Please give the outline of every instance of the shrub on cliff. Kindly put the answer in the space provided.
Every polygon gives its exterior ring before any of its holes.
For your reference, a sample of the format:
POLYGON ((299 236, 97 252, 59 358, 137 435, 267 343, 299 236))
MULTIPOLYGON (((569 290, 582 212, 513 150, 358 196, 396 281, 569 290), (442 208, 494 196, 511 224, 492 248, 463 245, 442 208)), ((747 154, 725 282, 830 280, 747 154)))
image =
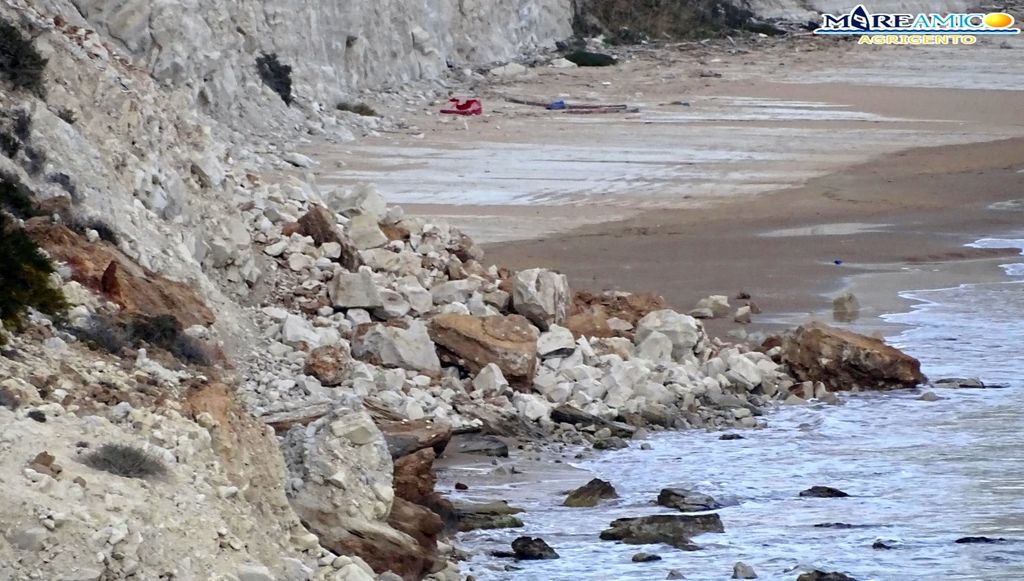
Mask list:
POLYGON ((15 175, 0 172, 0 211, 5 210, 17 218, 28 218, 34 216, 37 210, 32 198, 32 193, 15 175))
POLYGON ((292 78, 291 80, 292 67, 279 62, 276 53, 264 54, 256 58, 257 70, 260 77, 266 85, 281 97, 284 102, 289 106, 292 102, 292 78))
POLYGON ((4 212, 0 210, 0 321, 6 329, 19 327, 24 312, 29 308, 34 308, 43 313, 54 315, 63 312, 67 307, 62 291, 52 285, 51 278, 54 269, 49 259, 42 254, 37 244, 4 212))
POLYGON ((344 101, 337 104, 336 108, 339 110, 354 113, 363 116, 376 117, 380 116, 378 112, 367 104, 360 102, 350 102, 344 101))
POLYGON ((44 73, 47 62, 34 47, 31 40, 26 38, 16 27, 4 20, 0 19, 0 78, 11 84, 15 89, 23 89, 31 92, 41 97, 45 96, 44 73))
POLYGON ((162 461, 144 450, 130 445, 122 444, 104 444, 98 449, 85 456, 84 463, 92 468, 110 473, 121 477, 142 479, 147 477, 163 475, 167 472, 167 468, 162 461))

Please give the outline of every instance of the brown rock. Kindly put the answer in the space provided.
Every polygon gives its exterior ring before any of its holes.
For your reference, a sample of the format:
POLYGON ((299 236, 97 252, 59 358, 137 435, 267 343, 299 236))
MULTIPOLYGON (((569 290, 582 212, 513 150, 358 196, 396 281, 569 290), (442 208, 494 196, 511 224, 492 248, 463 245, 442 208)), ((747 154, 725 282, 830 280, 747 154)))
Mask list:
POLYGON ((880 340, 818 323, 813 323, 799 328, 783 340, 782 360, 797 381, 822 381, 831 391, 855 389, 899 389, 913 387, 926 382, 927 378, 921 373, 919 361, 880 340))
POLYGON ((609 482, 595 478, 583 486, 571 492, 563 503, 564 506, 573 507, 591 507, 596 506, 602 499, 608 499, 619 498, 613 486, 609 482))
POLYGON ((414 453, 396 460, 394 466, 394 487, 396 496, 417 504, 429 504, 436 483, 436 479, 433 469, 433 463, 436 457, 434 452, 431 448, 426 448, 414 453))
POLYGON ((573 334, 575 338, 585 337, 588 338, 608 338, 620 335, 608 325, 608 316, 600 309, 596 309, 590 311, 578 313, 569 316, 566 322, 566 326, 573 334))
POLYGON ((444 522, 438 514, 416 503, 397 497, 394 501, 388 522, 393 528, 406 534, 415 539, 420 548, 418 557, 423 560, 425 571, 433 571, 437 565, 437 539, 445 530, 444 522))
POLYGON ((302 225, 297 222, 289 222, 282 225, 282 237, 289 237, 297 233, 302 235, 303 229, 302 225))
POLYGON ((642 318, 651 312, 666 309, 667 305, 661 296, 648 293, 641 293, 637 294, 608 291, 596 294, 586 291, 579 291, 574 294, 571 314, 595 311, 595 307, 608 318, 617 318, 625 320, 634 325, 642 318))
POLYGON ((442 455, 452 436, 452 426, 445 422, 428 419, 392 421, 376 419, 377 426, 383 434, 393 459, 397 459, 426 448, 432 449, 435 455, 442 455))
POLYGON ((408 240, 411 234, 408 228, 401 224, 383 224, 379 226, 389 241, 404 240, 408 240))
POLYGON ((518 315, 478 317, 468 315, 444 314, 433 318, 430 325, 430 335, 443 359, 465 368, 474 374, 490 363, 496 363, 510 384, 522 387, 531 385, 535 369, 538 332, 525 317, 518 315))
POLYGON ((348 375, 349 367, 352 361, 348 347, 335 345, 317 347, 307 356, 304 372, 320 381, 322 385, 331 387, 340 385, 348 375))
POLYGON ((342 249, 341 255, 336 261, 350 271, 356 271, 361 263, 357 249, 347 238, 343 236, 335 221, 334 215, 328 209, 315 204, 306 214, 299 219, 302 234, 312 237, 317 244, 321 245, 328 242, 335 242, 340 244, 342 249))
POLYGON ((171 315, 185 327, 198 324, 209 325, 215 321, 215 316, 191 285, 171 280, 136 264, 132 259, 108 243, 91 244, 83 237, 65 227, 40 221, 29 224, 27 231, 51 256, 54 260, 66 262, 71 267, 73 280, 103 295, 123 308, 122 313, 128 315, 171 315))
POLYGON ((321 544, 336 554, 357 555, 379 574, 390 571, 400 576, 407 581, 417 581, 429 574, 442 569, 443 565, 432 552, 422 546, 416 538, 398 530, 396 525, 411 529, 424 525, 420 522, 403 526, 402 519, 417 519, 424 515, 419 511, 409 508, 412 504, 396 499, 392 509, 394 523, 389 526, 371 524, 361 529, 353 530, 347 537, 332 540, 321 538, 321 544), (397 513, 394 506, 399 506, 397 513))

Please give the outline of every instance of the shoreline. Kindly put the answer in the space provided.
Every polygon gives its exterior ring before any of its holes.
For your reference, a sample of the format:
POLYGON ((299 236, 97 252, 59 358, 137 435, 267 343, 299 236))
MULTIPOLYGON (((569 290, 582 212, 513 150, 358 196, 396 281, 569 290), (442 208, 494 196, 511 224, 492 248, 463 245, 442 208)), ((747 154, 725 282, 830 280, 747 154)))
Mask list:
POLYGON ((878 317, 894 309, 905 310, 909 305, 897 293, 965 283, 1004 280, 1007 274, 998 267, 1020 254, 1015 249, 979 249, 963 246, 979 239, 1020 233, 1019 212, 992 209, 993 204, 1019 199, 1024 187, 1024 138, 959 145, 911 149, 808 181, 804 186, 726 201, 707 208, 649 213, 625 221, 582 227, 570 233, 532 240, 484 245, 490 259, 513 268, 535 264, 564 271, 577 289, 642 291, 663 294, 670 304, 685 311, 706 295, 748 292, 762 311, 748 327, 735 324, 729 319, 704 320, 711 333, 721 336, 733 330, 775 331, 816 318, 832 319, 830 298, 849 291, 859 296, 862 317, 854 327, 872 332, 889 326, 878 317), (973 189, 963 188, 969 179, 973 189))

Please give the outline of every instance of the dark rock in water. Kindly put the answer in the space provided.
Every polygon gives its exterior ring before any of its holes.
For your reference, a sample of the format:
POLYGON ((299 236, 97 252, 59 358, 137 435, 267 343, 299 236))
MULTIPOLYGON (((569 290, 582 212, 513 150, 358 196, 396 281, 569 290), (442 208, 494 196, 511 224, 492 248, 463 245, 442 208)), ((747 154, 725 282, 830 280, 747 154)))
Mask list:
POLYGON ((600 539, 620 541, 627 544, 656 544, 663 543, 684 550, 696 550, 700 549, 689 540, 694 536, 705 533, 724 533, 724 527, 718 514, 707 514, 705 515, 658 515, 643 517, 617 519, 610 524, 610 528, 600 533, 600 539))
POLYGON ((563 57, 577 65, 583 67, 599 67, 615 65, 618 61, 610 55, 579 50, 568 54, 563 57))
POLYGON ((856 581, 856 579, 840 572, 826 572, 818 570, 801 574, 797 579, 797 581, 856 581))
POLYGON ((543 539, 525 536, 515 539, 511 544, 516 558, 523 560, 537 560, 558 559, 559 556, 543 539))
POLYGON ((491 552, 490 555, 497 558, 515 558, 515 553, 512 551, 497 550, 491 552))
POLYGON ((814 528, 826 528, 847 529, 858 528, 858 525, 855 525, 847 523, 836 522, 834 523, 821 523, 813 525, 814 528))
POLYGON ((742 562, 737 562, 734 566, 732 578, 735 579, 756 579, 758 577, 754 569, 748 565, 742 562))
POLYGON ((882 541, 875 541, 872 545, 872 549, 879 550, 890 550, 896 548, 892 545, 890 545, 882 541))
POLYGON ((736 440, 742 440, 746 438, 740 434, 728 433, 729 434, 724 434, 719 437, 719 440, 727 441, 736 440))
POLYGON ((668 572, 666 579, 669 580, 674 580, 685 579, 682 573, 675 569, 673 569, 668 572))
POLYGON ((461 491, 468 490, 469 486, 461 482, 456 482, 454 486, 455 490, 459 490, 461 491))
POLYGON ((459 531, 464 532, 482 529, 517 528, 524 526, 522 521, 513 515, 523 512, 523 509, 512 507, 503 501, 477 504, 462 502, 453 503, 459 531))
POLYGON ((942 378, 932 382, 932 386, 936 388, 947 388, 954 389, 958 388, 963 389, 984 389, 986 386, 979 378, 942 378))
POLYGON ((450 446, 450 450, 462 453, 495 457, 509 457, 509 452, 507 444, 498 437, 487 435, 460 435, 452 440, 450 446))
POLYGON ((596 450, 610 450, 627 448, 628 445, 622 438, 615 436, 598 440, 594 442, 593 447, 596 450))
POLYGON ((475 530, 487 530, 511 528, 520 528, 524 526, 523 521, 518 517, 511 515, 490 515, 472 514, 470 515, 460 516, 458 520, 458 528, 459 532, 467 532, 475 530))
POLYGON ((597 505, 600 500, 618 498, 618 496, 613 486, 608 482, 595 478, 583 486, 571 492, 563 503, 564 506, 575 507, 592 507, 597 505))
POLYGON ((715 499, 707 495, 680 488, 667 488, 661 490, 657 499, 657 504, 665 507, 677 509, 684 512, 695 512, 702 511, 713 510, 723 507, 715 499))
POLYGON ((969 536, 960 538, 955 541, 956 544, 993 544, 1006 542, 1006 538, 993 538, 982 536, 969 536))
POLYGON ((633 555, 632 560, 634 562, 649 562, 658 561, 662 560, 662 557, 654 554, 640 552, 633 555))
POLYGON ((814 486, 809 489, 802 491, 799 495, 800 497, 823 498, 837 498, 848 497, 849 494, 835 488, 820 486, 814 486))

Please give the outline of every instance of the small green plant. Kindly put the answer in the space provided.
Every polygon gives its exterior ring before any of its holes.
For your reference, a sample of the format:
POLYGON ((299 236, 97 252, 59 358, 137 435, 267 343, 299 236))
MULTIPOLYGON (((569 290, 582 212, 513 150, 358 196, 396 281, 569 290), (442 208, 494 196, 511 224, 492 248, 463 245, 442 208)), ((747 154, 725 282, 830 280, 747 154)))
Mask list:
POLYGON ((66 310, 67 304, 61 290, 52 285, 51 279, 54 269, 49 259, 42 254, 37 244, 16 224, 4 212, 0 210, 0 322, 7 328, 19 328, 25 309, 34 308, 45 314, 54 315, 59 314, 66 310))
POLYGON ((148 477, 161 476, 167 473, 167 468, 162 461, 151 454, 140 448, 124 444, 107 443, 84 457, 84 462, 87 466, 119 476, 129 478, 143 479, 148 477))
POLYGON ((44 74, 47 60, 40 55, 31 42, 16 27, 4 20, 0 19, 0 78, 12 85, 16 89, 21 89, 29 91, 40 97, 45 97, 44 74))
POLYGON ((16 217, 24 219, 34 216, 37 210, 33 199, 32 192, 15 176, 11 174, 0 172, 0 210, 6 210, 16 217))
POLYGON ((115 245, 119 245, 119 238, 117 234, 109 224, 100 218, 94 217, 87 217, 73 216, 66 226, 80 235, 85 236, 88 230, 95 230, 101 239, 115 245))
POLYGON ((77 115, 74 110, 67 107, 61 107, 56 110, 55 115, 66 123, 70 125, 74 125, 77 121, 77 115))
POLYGON ((214 364, 214 357, 209 347, 202 341, 188 335, 181 334, 168 349, 178 360, 195 365, 209 366, 214 364))
POLYGON ((356 103, 354 102, 344 102, 344 101, 337 104, 336 108, 339 110, 354 113, 362 116, 375 117, 379 117, 378 112, 368 105, 361 102, 356 103))
POLYGON ((73 328, 69 330, 79 339, 93 348, 105 351, 112 354, 120 354, 129 343, 127 335, 124 330, 108 317, 102 316, 94 316, 85 328, 73 328))
POLYGON ((47 176, 47 181, 59 185, 70 196, 72 200, 78 200, 79 197, 76 185, 70 176, 64 173, 54 173, 47 176))
POLYGON ((256 59, 257 70, 260 77, 267 86, 281 97, 285 104, 290 106, 293 100, 292 93, 292 78, 291 80, 292 67, 282 63, 278 60, 276 53, 264 53, 256 59))

